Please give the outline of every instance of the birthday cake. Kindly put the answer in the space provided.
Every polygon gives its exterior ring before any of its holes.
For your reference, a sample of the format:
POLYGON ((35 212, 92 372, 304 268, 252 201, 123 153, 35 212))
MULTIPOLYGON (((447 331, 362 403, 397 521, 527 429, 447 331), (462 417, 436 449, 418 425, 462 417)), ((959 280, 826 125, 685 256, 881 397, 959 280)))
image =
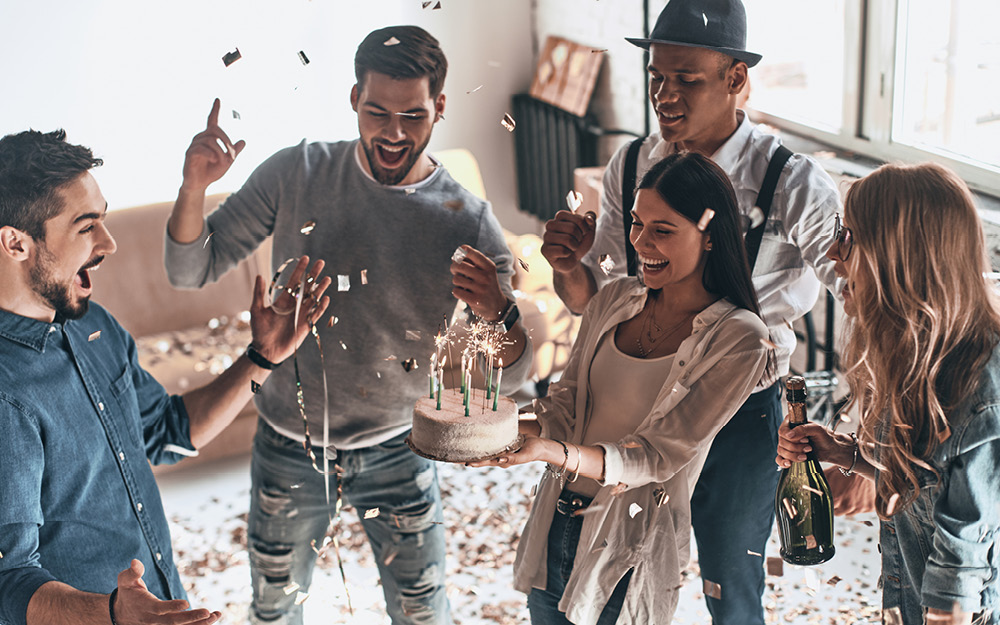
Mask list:
POLYGON ((494 398, 485 399, 485 391, 474 389, 470 398, 467 417, 463 394, 458 389, 445 389, 442 393, 439 410, 437 397, 422 396, 417 402, 414 411, 412 430, 407 442, 416 454, 435 460, 453 462, 465 462, 482 460, 519 448, 521 439, 518 433, 518 411, 515 402, 509 398, 501 396, 496 401, 496 410, 493 410, 494 398))

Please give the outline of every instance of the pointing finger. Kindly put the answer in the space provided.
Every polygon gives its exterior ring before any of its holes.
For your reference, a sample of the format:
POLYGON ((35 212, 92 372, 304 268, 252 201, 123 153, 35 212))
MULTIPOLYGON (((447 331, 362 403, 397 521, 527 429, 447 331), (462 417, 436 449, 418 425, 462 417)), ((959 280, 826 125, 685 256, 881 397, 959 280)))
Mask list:
POLYGON ((219 98, 215 98, 212 108, 208 117, 207 124, 207 128, 218 127, 218 122, 219 114, 221 107, 221 102, 219 98))

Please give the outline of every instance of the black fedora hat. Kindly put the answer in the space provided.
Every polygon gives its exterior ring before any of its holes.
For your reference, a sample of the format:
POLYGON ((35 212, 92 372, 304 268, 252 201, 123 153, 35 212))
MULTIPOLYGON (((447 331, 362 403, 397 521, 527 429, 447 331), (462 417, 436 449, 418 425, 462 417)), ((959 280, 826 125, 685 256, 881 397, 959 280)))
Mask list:
POLYGON ((651 43, 658 43, 705 48, 723 53, 746 63, 751 68, 760 61, 762 55, 746 51, 746 12, 741 0, 670 0, 661 12, 649 38, 625 38, 628 42, 648 50, 651 43))

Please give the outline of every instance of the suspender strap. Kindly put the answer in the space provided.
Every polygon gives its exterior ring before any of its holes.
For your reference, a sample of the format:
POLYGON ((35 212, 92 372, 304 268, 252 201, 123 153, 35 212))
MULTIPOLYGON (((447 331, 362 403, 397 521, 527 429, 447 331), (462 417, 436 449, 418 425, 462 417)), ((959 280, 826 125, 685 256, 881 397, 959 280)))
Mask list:
POLYGON ((767 220, 771 207, 775 189, 782 170, 784 166, 792 155, 792 151, 781 144, 771 158, 760 190, 755 204, 762 212, 763 218, 760 224, 748 232, 745 239, 749 266, 752 272, 755 265, 767 220))
POLYGON ((634 201, 635 189, 637 185, 637 163, 640 148, 644 138, 638 138, 631 142, 626 155, 622 179, 622 203, 621 203, 625 242, 625 248, 628 276, 637 276, 637 254, 630 240, 630 234, 633 221, 631 211, 634 201))

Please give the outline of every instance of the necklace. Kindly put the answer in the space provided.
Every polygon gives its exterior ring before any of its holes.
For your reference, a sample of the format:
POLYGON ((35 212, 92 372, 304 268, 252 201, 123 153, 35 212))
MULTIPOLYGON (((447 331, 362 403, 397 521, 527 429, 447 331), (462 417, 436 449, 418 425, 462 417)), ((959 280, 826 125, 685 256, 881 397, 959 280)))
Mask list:
POLYGON ((655 301, 646 316, 640 329, 640 333, 636 340, 636 346, 641 358, 645 358, 652 353, 665 341, 684 325, 692 315, 690 313, 683 316, 680 321, 665 330, 653 320, 655 301), (648 349, 643 346, 642 338, 645 336, 649 345, 648 349), (660 334, 654 338, 654 327, 655 329, 655 334, 660 334))

